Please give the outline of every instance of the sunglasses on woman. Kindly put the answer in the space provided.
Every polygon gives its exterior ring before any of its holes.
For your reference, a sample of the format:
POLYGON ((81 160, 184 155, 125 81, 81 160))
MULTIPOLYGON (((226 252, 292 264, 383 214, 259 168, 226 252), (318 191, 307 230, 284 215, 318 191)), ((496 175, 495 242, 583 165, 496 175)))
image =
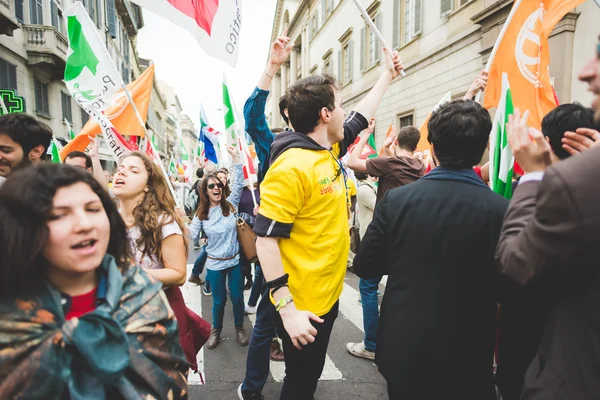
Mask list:
POLYGON ((216 183, 218 184, 213 183, 209 183, 207 186, 207 188, 211 190, 215 188, 216 187, 220 188, 218 189, 223 189, 224 187, 225 186, 221 183, 216 183))

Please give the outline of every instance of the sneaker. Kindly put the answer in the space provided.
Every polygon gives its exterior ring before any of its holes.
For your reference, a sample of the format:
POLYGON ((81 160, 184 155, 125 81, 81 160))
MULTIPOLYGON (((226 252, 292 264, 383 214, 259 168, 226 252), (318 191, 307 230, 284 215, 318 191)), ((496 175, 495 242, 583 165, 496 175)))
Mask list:
POLYGON ((263 397, 261 393, 253 393, 247 392, 243 393, 242 390, 242 385, 244 384, 240 384, 237 390, 237 393, 239 400, 254 400, 252 399, 261 400, 265 400, 264 395, 263 397))
POLYGON ((198 276, 191 274, 188 279, 188 282, 193 283, 191 284, 201 285, 204 283, 202 279, 198 276))
POLYGON ((236 337, 237 341, 240 346, 247 346, 249 343, 249 338, 247 333, 244 327, 242 326, 240 327, 235 327, 236 333, 236 337))
POLYGON ((246 315, 251 314, 255 314, 256 312, 256 306, 253 306, 245 305, 245 313, 246 315))
POLYGON ((382 297, 384 293, 380 291, 377 291, 377 295, 378 297, 382 297))
POLYGON ((207 296, 211 296, 212 295, 212 291, 210 286, 207 281, 202 289, 203 294, 207 296))
POLYGON ((195 244, 194 246, 194 250, 198 250, 202 247, 198 244, 195 244))
POLYGON ((367 350, 365 349, 364 342, 356 343, 349 342, 351 343, 347 343, 347 349, 349 353, 357 357, 366 358, 364 359, 374 360, 375 358, 375 353, 367 350))

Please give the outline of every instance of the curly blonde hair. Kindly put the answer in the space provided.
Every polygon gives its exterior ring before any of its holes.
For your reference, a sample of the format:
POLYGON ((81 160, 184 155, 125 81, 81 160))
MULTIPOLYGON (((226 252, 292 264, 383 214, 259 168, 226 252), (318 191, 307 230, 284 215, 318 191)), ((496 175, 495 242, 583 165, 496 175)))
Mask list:
POLYGON ((147 156, 139 152, 134 152, 123 158, 135 157, 139 158, 143 163, 148 175, 148 179, 147 183, 148 189, 140 203, 134 208, 133 213, 136 225, 140 230, 140 236, 136 243, 136 247, 146 256, 151 257, 155 254, 159 261, 164 264, 161 243, 163 239, 162 234, 162 227, 174 221, 178 224, 183 234, 186 257, 188 253, 187 234, 187 229, 184 223, 175 210, 176 203, 171 193, 167 183, 159 167, 147 156))

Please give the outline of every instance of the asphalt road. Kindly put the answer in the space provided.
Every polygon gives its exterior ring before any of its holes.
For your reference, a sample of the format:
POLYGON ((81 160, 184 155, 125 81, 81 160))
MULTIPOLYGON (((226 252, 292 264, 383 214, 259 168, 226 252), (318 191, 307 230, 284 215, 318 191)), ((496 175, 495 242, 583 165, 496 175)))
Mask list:
MULTIPOLYGON (((362 318, 362 309, 358 301, 358 278, 348 271, 345 280, 344 291, 340 299, 340 312, 334 326, 327 355, 328 359, 315 396, 316 400, 388 400, 385 381, 378 372, 372 361, 354 357, 347 352, 345 343, 361 341, 363 337, 362 318)), ((214 350, 202 349, 198 357, 206 384, 201 384, 197 375, 190 376, 189 399, 221 400, 238 400, 236 389, 244 378, 247 347, 241 347, 236 342, 231 306, 229 301, 225 311, 224 325, 220 344, 214 350)), ((201 287, 187 283, 182 289, 187 305, 211 323, 212 297, 201 295, 201 287)), ((267 400, 278 399, 284 374, 284 363, 271 362, 271 372, 263 394, 267 400)), ((245 323, 249 333, 254 319, 253 316, 245 316, 245 323)), ((188 260, 188 272, 198 252, 192 250, 188 260)), ((246 300, 250 292, 246 290, 245 294, 246 300)), ((385 289, 382 283, 380 290, 385 289)))

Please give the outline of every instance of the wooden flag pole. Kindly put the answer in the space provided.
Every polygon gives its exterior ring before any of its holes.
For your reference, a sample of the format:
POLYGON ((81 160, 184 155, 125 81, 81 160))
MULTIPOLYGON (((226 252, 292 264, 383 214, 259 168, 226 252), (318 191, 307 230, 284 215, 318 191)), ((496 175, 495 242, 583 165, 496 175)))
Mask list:
MULTIPOLYGON (((365 9, 361 4, 359 0, 354 0, 355 4, 361 13, 366 22, 369 26, 371 30, 378 38, 382 45, 382 47, 386 48, 391 59, 393 56, 393 52, 391 48, 387 43, 383 36, 378 29, 365 9)), ((407 76, 403 69, 399 74, 403 77, 407 76)))
MULTIPOLYGON (((489 73, 492 64, 498 50, 500 44, 516 12, 522 1, 523 0, 516 0, 510 13, 507 18, 490 55, 486 64, 485 71, 489 73)), ((481 103, 481 98, 484 92, 480 90, 477 94, 475 100, 477 103, 481 103)), ((597 2, 600 2, 600 0, 593 0, 597 2)))

